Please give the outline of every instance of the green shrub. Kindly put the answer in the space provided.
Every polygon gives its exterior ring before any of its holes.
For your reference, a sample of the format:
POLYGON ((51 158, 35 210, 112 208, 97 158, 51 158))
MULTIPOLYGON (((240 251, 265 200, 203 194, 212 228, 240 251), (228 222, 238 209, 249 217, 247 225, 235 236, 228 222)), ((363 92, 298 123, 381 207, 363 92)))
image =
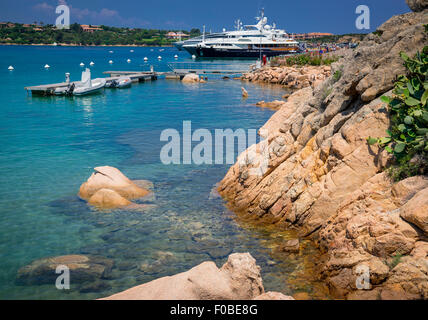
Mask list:
POLYGON ((387 103, 391 118, 391 126, 387 132, 388 136, 380 138, 368 137, 368 143, 372 145, 376 143, 383 147, 390 153, 394 155, 395 163, 390 167, 388 171, 395 180, 400 180, 413 175, 428 173, 428 108, 427 104, 428 96, 428 46, 425 46, 421 54, 418 52, 414 58, 410 58, 403 52, 400 54, 408 71, 407 75, 399 76, 395 84, 392 97, 382 96, 381 98, 383 102, 387 103))
POLYGON ((313 56, 306 54, 301 54, 286 58, 282 58, 278 57, 272 59, 270 64, 273 66, 295 66, 293 65, 302 66, 310 65, 313 66, 330 65, 339 60, 339 56, 334 56, 330 58, 329 57, 325 58, 317 55, 313 56))
POLYGON ((342 76, 343 72, 343 64, 338 70, 337 69, 333 75, 333 81, 335 82, 339 81, 342 76))

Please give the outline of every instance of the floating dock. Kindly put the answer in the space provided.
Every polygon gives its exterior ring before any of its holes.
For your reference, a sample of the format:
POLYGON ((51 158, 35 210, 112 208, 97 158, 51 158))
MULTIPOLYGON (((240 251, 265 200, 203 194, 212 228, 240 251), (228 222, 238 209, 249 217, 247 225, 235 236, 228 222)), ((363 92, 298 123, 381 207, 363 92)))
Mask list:
MULTIPOLYGON (((149 72, 127 71, 106 71, 102 73, 111 75, 105 78, 106 82, 119 79, 120 77, 125 76, 131 78, 132 82, 142 82, 156 80, 159 74, 155 72, 149 72)), ((54 95, 55 89, 60 88, 66 87, 74 83, 77 87, 82 81, 70 81, 69 83, 65 82, 50 84, 33 86, 29 86, 24 88, 27 92, 31 92, 34 95, 41 95, 45 96, 54 95)))

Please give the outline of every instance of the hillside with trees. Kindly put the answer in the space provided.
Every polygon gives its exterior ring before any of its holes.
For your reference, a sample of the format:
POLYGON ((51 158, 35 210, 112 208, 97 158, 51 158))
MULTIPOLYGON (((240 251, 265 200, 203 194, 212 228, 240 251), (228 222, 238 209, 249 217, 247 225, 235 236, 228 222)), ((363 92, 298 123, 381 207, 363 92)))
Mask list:
POLYGON ((200 34, 200 29, 192 29, 190 32, 182 30, 164 30, 152 29, 130 28, 124 28, 112 27, 101 25, 98 30, 90 32, 85 31, 79 24, 75 23, 71 25, 69 29, 58 30, 54 25, 43 25, 43 23, 36 24, 2 23, 0 26, 0 44, 54 44, 52 43, 71 45, 126 45, 157 46, 172 45, 177 39, 167 37, 168 32, 182 32, 188 34, 192 37, 200 34))

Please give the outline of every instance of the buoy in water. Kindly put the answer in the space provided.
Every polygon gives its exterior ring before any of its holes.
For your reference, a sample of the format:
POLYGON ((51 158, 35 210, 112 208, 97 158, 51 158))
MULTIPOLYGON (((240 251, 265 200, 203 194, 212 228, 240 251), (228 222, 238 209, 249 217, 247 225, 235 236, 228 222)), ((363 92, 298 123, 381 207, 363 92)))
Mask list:
POLYGON ((13 66, 9 66, 8 69, 9 70, 11 71, 15 69, 14 68, 13 66))
POLYGON ((148 58, 146 57, 144 57, 144 61, 148 62, 146 61, 148 61, 148 58))
POLYGON ((113 61, 111 60, 110 59, 109 64, 113 64, 113 61))
POLYGON ((94 62, 91 61, 90 64, 92 67, 94 64, 94 62))
POLYGON ((83 61, 82 63, 81 61, 80 66, 83 67, 84 65, 83 61))
POLYGON ((131 59, 127 59, 127 62, 130 63, 131 61, 131 59))
POLYGON ((46 69, 50 68, 51 67, 47 64, 43 67, 46 69))

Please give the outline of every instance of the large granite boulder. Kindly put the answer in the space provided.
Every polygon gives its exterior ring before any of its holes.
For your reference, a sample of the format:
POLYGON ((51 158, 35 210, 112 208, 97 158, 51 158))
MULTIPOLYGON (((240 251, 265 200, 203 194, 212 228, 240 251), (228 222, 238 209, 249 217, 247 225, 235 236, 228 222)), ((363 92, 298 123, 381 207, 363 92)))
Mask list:
POLYGON ((401 208, 400 216, 405 220, 412 223, 418 227, 428 236, 428 188, 425 188, 417 193, 416 195, 401 208))
MULTIPOLYGON (((230 255, 227 262, 219 269, 213 262, 204 262, 188 271, 168 277, 164 277, 132 288, 105 298, 107 300, 210 300, 225 299, 230 300, 243 299, 247 300, 256 298, 263 294, 264 290, 260 273, 260 267, 257 266, 254 258, 248 253, 236 253, 230 255)), ((284 298, 283 295, 270 293, 260 298, 264 299, 268 297, 275 298, 284 298)))
POLYGON ((198 75, 193 73, 189 73, 184 76, 182 80, 183 83, 196 83, 200 82, 200 79, 198 75))
POLYGON ((428 8, 428 0, 406 0, 406 2, 412 11, 419 12, 424 10, 428 8))
POLYGON ((50 284, 54 285, 56 280, 59 275, 56 272, 57 267, 63 265, 67 266, 70 271, 70 283, 72 284, 95 281, 104 278, 108 276, 113 266, 113 260, 98 256, 84 255, 65 255, 63 256, 51 257, 39 259, 19 269, 17 275, 17 284, 32 285, 50 284))
POLYGON ((141 198, 153 193, 147 189, 152 189, 153 185, 150 181, 144 180, 139 180, 134 182, 129 179, 121 172, 116 168, 108 166, 94 168, 94 172, 85 183, 82 184, 79 191, 79 197, 88 201, 88 204, 95 206, 102 209, 111 209, 124 207, 141 209, 142 206, 131 202, 130 200, 141 198))

